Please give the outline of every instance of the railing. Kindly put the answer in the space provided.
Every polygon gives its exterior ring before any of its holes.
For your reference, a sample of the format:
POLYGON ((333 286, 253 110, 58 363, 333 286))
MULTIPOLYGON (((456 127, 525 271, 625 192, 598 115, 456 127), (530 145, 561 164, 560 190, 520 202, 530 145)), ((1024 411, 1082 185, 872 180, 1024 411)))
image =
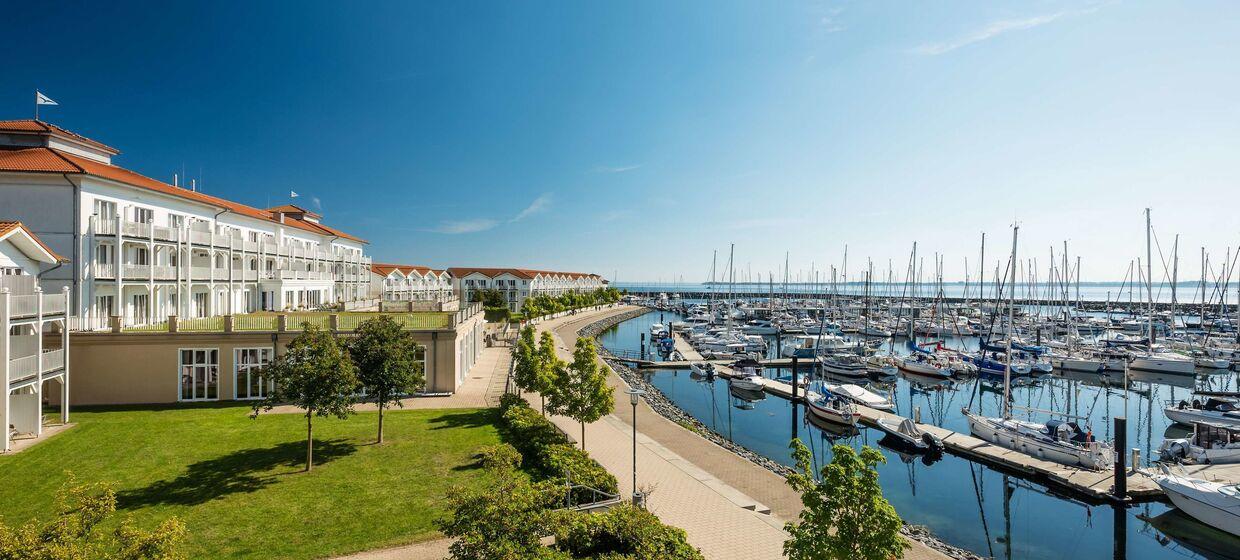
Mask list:
POLYGON ((111 264, 99 264, 97 263, 92 265, 95 278, 115 278, 115 265, 111 264))
POLYGON ((197 331, 222 331, 224 328, 224 316, 211 316, 209 317, 204 317, 180 319, 177 322, 177 330, 190 332, 197 331))
POLYGON ((36 277, 32 275, 6 275, 0 277, 0 290, 7 289, 14 295, 27 295, 35 293, 35 289, 37 285, 36 277))
MULTIPOLYGON (((18 380, 36 375, 36 370, 38 366, 38 356, 33 355, 9 360, 9 380, 18 380)), ((7 394, 7 386, 5 389, 7 394)))
POLYGON ((323 329, 329 328, 330 324, 330 315, 321 313, 290 313, 286 315, 286 328, 290 331, 300 331, 304 330, 304 324, 308 323, 313 326, 323 329))
POLYGON ((278 316, 271 314, 246 314, 233 316, 234 331, 274 331, 278 330, 278 316))
POLYGON ((64 314, 67 309, 67 301, 66 294, 59 293, 53 294, 44 294, 43 299, 43 316, 64 314))
POLYGON ((153 267, 154 278, 160 280, 174 280, 178 278, 177 267, 165 265, 158 265, 153 267))
POLYGON ((9 313, 10 317, 28 317, 37 315, 38 311, 38 295, 20 295, 18 296, 10 296, 10 304, 9 313))
POLYGON ((168 324, 164 322, 152 322, 152 323, 137 325, 132 325, 122 328, 123 332, 168 332, 168 324))
POLYGON ((41 357, 42 365, 41 372, 45 373, 59 369, 64 367, 64 349, 58 349, 42 353, 41 357))
POLYGON ((447 313, 412 313, 408 314, 400 314, 392 315, 393 319, 405 329, 416 330, 446 329, 452 326, 451 314, 447 313))
POLYGON ((126 278, 136 278, 145 279, 149 278, 150 270, 150 266, 143 264, 124 264, 121 266, 123 277, 126 278))
POLYGON ((211 267, 194 266, 196 267, 191 267, 191 278, 195 280, 211 280, 211 267))
POLYGON ((200 244, 209 244, 212 237, 210 231, 189 230, 189 238, 191 243, 200 244))
POLYGON ((116 235, 116 222, 113 220, 95 220, 95 229, 94 233, 97 235, 116 235))
POLYGON ((175 242, 179 241, 179 230, 174 228, 163 226, 153 226, 152 230, 153 232, 153 237, 157 240, 175 242))
POLYGON ((121 229, 122 235, 133 237, 138 237, 149 238, 151 233, 151 224, 141 222, 123 221, 121 224, 121 229))

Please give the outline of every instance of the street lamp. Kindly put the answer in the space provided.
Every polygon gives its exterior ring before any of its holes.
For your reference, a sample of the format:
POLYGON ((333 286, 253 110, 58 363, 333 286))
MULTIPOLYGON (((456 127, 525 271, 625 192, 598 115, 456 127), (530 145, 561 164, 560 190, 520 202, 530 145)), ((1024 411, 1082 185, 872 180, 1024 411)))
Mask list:
POLYGON ((636 423, 636 416, 637 406, 641 397, 647 393, 643 389, 631 388, 627 392, 629 395, 633 413, 632 418, 633 456, 632 501, 635 506, 642 506, 644 500, 638 490, 637 483, 637 445, 636 436, 637 432, 636 423))

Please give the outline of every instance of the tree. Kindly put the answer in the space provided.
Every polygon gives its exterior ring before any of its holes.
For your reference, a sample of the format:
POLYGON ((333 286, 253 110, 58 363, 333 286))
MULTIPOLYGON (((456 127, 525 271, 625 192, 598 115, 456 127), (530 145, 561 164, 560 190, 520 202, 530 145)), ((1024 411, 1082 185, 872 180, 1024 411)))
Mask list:
POLYGON ((550 406, 553 412, 575 419, 581 423, 581 447, 585 449, 585 424, 595 422, 614 409, 614 394, 606 382, 606 377, 599 368, 596 350, 593 339, 586 337, 579 337, 576 342, 572 362, 556 369, 555 390, 550 397, 550 406))
POLYGON ((110 537, 95 534, 95 528, 116 511, 116 495, 111 489, 99 484, 78 484, 72 475, 57 495, 57 517, 43 526, 33 520, 20 527, 11 528, 0 522, 0 560, 34 559, 43 560, 71 559, 76 560, 179 560, 185 557, 178 549, 186 534, 185 525, 174 516, 162 522, 153 531, 148 532, 135 528, 127 518, 112 533, 110 537))
POLYGON ((556 380, 556 373, 563 363, 558 357, 556 351, 554 337, 549 331, 543 331, 541 335, 535 358, 536 370, 532 389, 540 394, 540 409, 545 416, 546 412, 546 400, 557 391, 556 380))
POLYGON ((528 325, 521 329, 517 342, 514 346, 512 352, 514 362, 513 375, 513 381, 520 390, 525 391, 534 390, 537 383, 538 366, 537 359, 537 345, 533 326, 528 325))
POLYGON ((311 471, 313 463, 313 418, 334 416, 343 419, 354 413, 352 396, 359 387, 355 366, 346 351, 333 335, 305 322, 304 332, 289 343, 285 352, 263 369, 262 375, 274 385, 266 399, 253 404, 254 418, 262 410, 271 410, 274 406, 287 403, 304 409, 307 424, 306 472, 311 471))
POLYGON ((417 359, 418 346, 411 333, 406 331, 389 315, 381 314, 363 322, 357 327, 356 336, 348 345, 348 354, 356 366, 358 379, 369 395, 374 395, 378 408, 378 443, 383 443, 383 430, 384 408, 391 403, 403 408, 401 396, 422 389, 426 383, 422 365, 417 359))
POLYGON ((785 529, 792 537, 784 543, 784 555, 791 560, 887 560, 900 557, 909 545, 900 534, 902 522, 894 507, 883 497, 876 466, 886 460, 880 452, 868 446, 863 447, 859 455, 848 445, 836 445, 832 447, 833 459, 829 464, 823 466, 816 480, 811 467, 811 453, 799 439, 793 439, 790 445, 796 465, 795 471, 787 476, 787 483, 801 494, 804 507, 797 522, 786 523, 785 529))
POLYGON ((471 292, 471 297, 474 302, 482 302, 484 306, 492 308, 501 307, 507 308, 508 304, 505 292, 494 288, 488 288, 471 292))
POLYGON ((513 471, 517 461, 509 460, 485 462, 489 476, 489 485, 481 490, 470 490, 459 487, 450 488, 447 499, 452 513, 451 517, 435 522, 443 534, 454 540, 450 547, 451 557, 456 560, 469 560, 568 559, 568 555, 543 546, 541 540, 555 534, 562 513, 553 510, 562 503, 565 490, 562 485, 552 482, 532 482, 522 473, 513 471))

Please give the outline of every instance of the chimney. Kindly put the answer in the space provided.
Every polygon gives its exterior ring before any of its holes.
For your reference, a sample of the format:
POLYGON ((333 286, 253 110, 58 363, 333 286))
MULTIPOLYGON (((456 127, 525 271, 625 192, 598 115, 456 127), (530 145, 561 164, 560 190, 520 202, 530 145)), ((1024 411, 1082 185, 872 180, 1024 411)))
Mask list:
POLYGON ((191 182, 191 190, 195 192, 196 192, 196 179, 192 179, 191 182))
POLYGON ((173 182, 174 187, 177 186, 179 186, 179 178, 178 174, 174 173, 174 184, 173 182))

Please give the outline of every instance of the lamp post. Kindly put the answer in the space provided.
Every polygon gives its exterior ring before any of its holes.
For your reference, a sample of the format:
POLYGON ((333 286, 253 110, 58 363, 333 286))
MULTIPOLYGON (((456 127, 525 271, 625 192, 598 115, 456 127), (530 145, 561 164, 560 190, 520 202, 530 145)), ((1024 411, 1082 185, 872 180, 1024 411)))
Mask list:
POLYGON ((637 483, 637 467, 636 436, 637 432, 636 423, 636 416, 637 406, 641 397, 647 393, 643 389, 631 388, 627 392, 630 397, 630 402, 632 406, 632 429, 633 445, 632 450, 633 456, 632 501, 634 505, 640 507, 644 506, 642 497, 638 490, 637 483))

